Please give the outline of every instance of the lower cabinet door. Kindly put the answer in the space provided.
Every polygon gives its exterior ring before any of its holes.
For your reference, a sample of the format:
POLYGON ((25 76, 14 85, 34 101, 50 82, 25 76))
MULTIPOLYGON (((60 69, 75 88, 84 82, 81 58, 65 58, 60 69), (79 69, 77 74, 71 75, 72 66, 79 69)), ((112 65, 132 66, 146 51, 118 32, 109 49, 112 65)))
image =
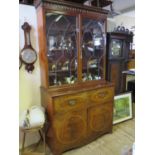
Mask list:
POLYGON ((112 132, 112 116, 113 112, 112 105, 114 105, 110 102, 102 104, 95 106, 94 106, 88 109, 88 132, 89 136, 94 138, 105 133, 112 132))
POLYGON ((60 114, 56 115, 53 121, 53 125, 54 135, 55 135, 53 140, 53 144, 54 144, 56 149, 65 150, 69 150, 67 149, 73 148, 77 146, 84 140, 87 135, 86 133, 87 131, 87 115, 86 110, 83 110, 79 111, 73 111, 68 113, 60 114))

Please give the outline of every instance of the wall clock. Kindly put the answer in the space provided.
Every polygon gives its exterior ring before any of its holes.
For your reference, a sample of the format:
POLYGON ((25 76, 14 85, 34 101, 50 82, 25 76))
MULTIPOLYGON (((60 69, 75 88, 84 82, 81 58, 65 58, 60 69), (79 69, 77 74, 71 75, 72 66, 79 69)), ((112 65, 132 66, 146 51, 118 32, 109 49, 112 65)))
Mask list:
POLYGON ((25 44, 23 49, 21 50, 20 55, 20 60, 25 64, 25 68, 28 72, 32 72, 34 69, 34 63, 36 62, 37 58, 37 54, 36 52, 32 47, 30 39, 30 33, 31 27, 26 21, 22 26, 22 28, 24 31, 25 44))

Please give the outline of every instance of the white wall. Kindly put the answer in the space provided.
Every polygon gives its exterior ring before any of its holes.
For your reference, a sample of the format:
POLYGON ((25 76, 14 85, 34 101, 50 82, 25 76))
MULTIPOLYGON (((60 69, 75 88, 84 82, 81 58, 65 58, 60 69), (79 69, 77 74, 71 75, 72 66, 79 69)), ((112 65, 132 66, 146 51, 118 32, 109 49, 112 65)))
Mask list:
MULTIPOLYGON (((134 13, 136 12, 133 11, 131 12, 130 12, 120 15, 116 16, 112 18, 108 18, 107 27, 107 32, 111 32, 113 31, 115 27, 119 26, 123 26, 131 31, 131 29, 134 25, 135 27, 135 17, 134 13)), ((132 45, 133 47, 131 48, 135 49, 135 36, 134 34, 133 41, 133 45, 132 45)), ((132 30, 135 35, 135 31, 134 32, 132 28, 132 30)))
MULTIPOLYGON (((39 57, 38 57, 36 62, 34 71, 32 73, 28 73, 25 69, 25 65, 22 65, 21 69, 19 71, 19 119, 21 118, 21 114, 22 114, 24 110, 32 106, 33 105, 39 105, 41 104, 40 93, 40 84, 41 86, 40 77, 40 72, 39 61, 39 57)), ((23 48, 24 44, 24 32, 21 28, 21 24, 22 26, 24 22, 28 22, 31 26, 31 33, 30 31, 31 41, 32 47, 36 50, 37 54, 39 52, 38 43, 37 24, 36 11, 34 7, 33 6, 23 5, 20 4, 19 7, 19 51, 23 48)), ((37 134, 27 134, 26 138, 25 145, 26 146, 30 145, 34 143, 39 139, 39 135, 37 134)), ((20 136, 19 142, 21 147, 22 138, 23 134, 20 132, 20 136)))
POLYGON ((129 29, 133 26, 135 26, 135 18, 123 15, 119 15, 121 16, 116 16, 115 18, 115 22, 116 26, 120 26, 120 25, 124 26, 124 27, 129 29))
POLYGON ((115 19, 111 18, 110 17, 107 21, 107 32, 112 32, 116 26, 116 24, 115 19))
POLYGON ((125 13, 121 15, 116 16, 112 18, 108 18, 108 26, 107 30, 108 32, 112 32, 114 29, 114 27, 121 26, 121 25, 125 27, 126 28, 131 29, 132 26, 135 26, 135 14, 134 16, 135 12, 134 11, 130 11, 132 12, 125 13))

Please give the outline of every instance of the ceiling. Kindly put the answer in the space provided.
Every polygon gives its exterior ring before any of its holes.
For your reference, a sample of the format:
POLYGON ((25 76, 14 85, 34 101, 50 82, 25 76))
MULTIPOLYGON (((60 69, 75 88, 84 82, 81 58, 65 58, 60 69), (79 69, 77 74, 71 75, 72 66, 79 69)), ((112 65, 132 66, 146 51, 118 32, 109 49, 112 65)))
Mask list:
POLYGON ((130 11, 122 14, 122 15, 130 17, 135 18, 135 10, 131 11, 130 11))
POLYGON ((135 0, 113 0, 113 5, 115 9, 119 11, 125 13, 123 12, 127 12, 135 9, 135 0))
MULTIPOLYGON (((112 3, 114 11, 119 13, 120 14, 124 14, 124 15, 133 17, 135 12, 135 0, 113 0, 113 3, 112 3)), ((106 6, 108 7, 104 7, 104 9, 110 10, 110 6, 106 6)))
MULTIPOLYGON (((135 16, 135 0, 74 0, 74 2, 82 3, 86 2, 85 3, 89 2, 87 3, 91 2, 92 4, 92 5, 96 6, 98 4, 96 4, 98 1, 100 6, 107 6, 103 8, 103 9, 109 10, 112 13, 109 3, 110 5, 112 1, 113 13, 114 14, 110 16, 123 15, 133 17, 135 16), (108 7, 106 4, 107 2, 108 7)), ((72 1, 70 0, 65 0, 68 1, 72 1)))

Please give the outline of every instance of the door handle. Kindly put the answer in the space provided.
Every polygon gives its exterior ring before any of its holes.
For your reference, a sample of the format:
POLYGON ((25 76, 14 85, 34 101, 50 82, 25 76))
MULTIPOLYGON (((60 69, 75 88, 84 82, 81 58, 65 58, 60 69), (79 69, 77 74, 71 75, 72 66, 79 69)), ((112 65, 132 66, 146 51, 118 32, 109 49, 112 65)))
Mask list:
POLYGON ((68 104, 72 106, 76 104, 77 103, 76 99, 71 99, 73 100, 69 100, 68 103, 68 104))

